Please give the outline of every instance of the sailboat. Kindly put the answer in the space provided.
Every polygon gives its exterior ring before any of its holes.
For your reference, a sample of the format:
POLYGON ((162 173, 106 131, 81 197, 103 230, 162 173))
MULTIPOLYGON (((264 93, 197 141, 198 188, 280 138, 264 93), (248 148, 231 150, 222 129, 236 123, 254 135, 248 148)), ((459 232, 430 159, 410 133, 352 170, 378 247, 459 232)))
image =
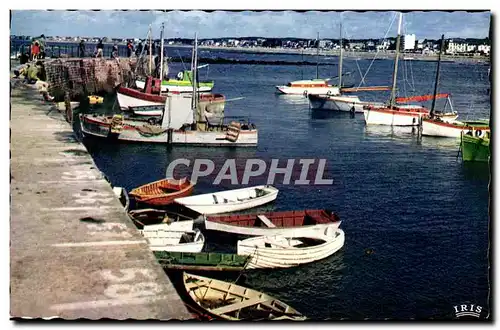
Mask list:
POLYGON ((329 83, 330 79, 319 79, 319 34, 318 32, 317 43, 317 51, 316 55, 317 59, 316 70, 316 79, 306 80, 302 80, 294 81, 290 82, 285 85, 276 86, 277 91, 282 94, 306 95, 313 94, 327 94, 338 95, 340 94, 340 90, 338 86, 334 86, 329 83))
POLYGON ((345 93, 353 91, 378 91, 389 90, 389 87, 385 86, 360 87, 356 88, 342 88, 342 78, 343 74, 342 70, 343 58, 343 52, 342 23, 340 23, 340 43, 339 66, 339 81, 338 86, 340 86, 340 93, 337 95, 329 93, 325 95, 319 94, 309 94, 308 97, 311 109, 315 109, 330 110, 346 112, 363 112, 363 107, 374 103, 371 102, 364 102, 360 100, 358 96, 345 94, 345 93))
MULTIPOLYGON (((150 45, 149 74, 142 83, 136 84, 137 88, 121 86, 117 88, 117 101, 122 111, 130 112, 138 116, 161 116, 165 102, 169 92, 177 92, 193 91, 192 84, 191 72, 184 73, 182 79, 181 88, 174 89, 170 88, 164 88, 162 80, 164 67, 164 40, 163 36, 164 32, 164 24, 162 24, 160 36, 161 41, 160 58, 160 78, 153 78, 152 73, 151 42, 151 26, 148 33, 148 37, 150 41, 150 45), (188 85, 188 89, 184 88, 188 85), (158 106, 156 108, 151 106, 158 106)), ((209 106, 212 108, 218 107, 217 112, 223 112, 225 105, 225 97, 221 94, 204 93, 200 98, 200 104, 205 107, 209 106)), ((202 91, 207 91, 205 87, 202 91)))
MULTIPOLYGON (((429 118, 424 118, 422 122, 422 135, 440 137, 460 138, 463 132, 469 132, 476 137, 481 138, 485 136, 490 130, 488 121, 476 120, 469 121, 447 120, 446 119, 435 115, 437 113, 434 111, 435 105, 435 101, 437 97, 437 91, 439 80, 440 71, 441 55, 444 49, 444 35, 442 35, 440 52, 437 67, 433 101, 429 118)), ((445 107, 449 104, 451 106, 451 101, 448 94, 446 94, 448 98, 445 107)), ((452 111, 452 113, 456 113, 452 111)))
MULTIPOLYGON (((396 55, 394 65, 393 80, 389 104, 370 104, 363 107, 364 118, 367 125, 372 125, 407 126, 417 126, 421 121, 421 119, 429 114, 429 110, 419 105, 406 104, 404 105, 396 105, 396 93, 397 75, 400 49, 402 18, 402 13, 399 13, 398 33, 396 43, 396 55)), ((410 100, 401 99, 398 101, 412 101, 410 100)))
POLYGON ((199 95, 196 87, 197 73, 197 38, 195 34, 195 44, 193 50, 193 58, 191 74, 193 78, 193 95, 188 95, 177 93, 171 93, 166 99, 161 118, 159 124, 151 124, 137 119, 125 118, 121 115, 110 116, 91 114, 80 114, 80 120, 81 130, 84 135, 125 141, 151 143, 159 143, 177 145, 210 146, 224 146, 253 147, 258 145, 258 132, 254 124, 247 121, 232 121, 228 124, 224 123, 224 113, 211 112, 209 108, 199 107, 199 95))

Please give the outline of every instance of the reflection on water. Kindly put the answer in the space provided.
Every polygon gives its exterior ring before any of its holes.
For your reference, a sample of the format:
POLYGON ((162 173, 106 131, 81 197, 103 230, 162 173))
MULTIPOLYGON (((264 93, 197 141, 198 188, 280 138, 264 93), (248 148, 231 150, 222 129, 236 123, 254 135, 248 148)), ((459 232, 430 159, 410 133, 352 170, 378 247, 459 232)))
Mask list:
POLYGON ((365 127, 365 137, 376 139, 380 141, 389 140, 403 140, 407 141, 408 139, 421 141, 418 133, 418 127, 387 126, 383 125, 369 125, 365 127))
POLYGON ((309 103, 308 99, 306 96, 298 94, 281 94, 277 92, 276 95, 282 101, 287 104, 297 105, 295 104, 304 105, 308 105, 309 103))
POLYGON ((323 109, 311 109, 311 118, 314 119, 320 119, 341 118, 354 118, 359 117, 357 118, 363 119, 363 114, 361 113, 352 114, 351 112, 338 111, 323 109))

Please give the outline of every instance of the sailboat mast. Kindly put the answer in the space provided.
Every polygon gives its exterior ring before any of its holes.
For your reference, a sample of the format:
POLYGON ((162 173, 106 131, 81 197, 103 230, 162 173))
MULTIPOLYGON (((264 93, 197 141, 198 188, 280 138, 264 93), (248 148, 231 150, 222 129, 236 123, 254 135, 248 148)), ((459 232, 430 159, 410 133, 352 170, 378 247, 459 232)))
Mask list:
POLYGON ((340 45, 339 64, 339 82, 338 87, 341 88, 342 88, 342 73, 343 55, 343 49, 342 30, 342 22, 341 20, 340 27, 340 45))
POLYGON ((153 74, 152 73, 152 34, 151 27, 150 25, 149 42, 149 75, 153 74))
POLYGON ((397 78, 398 64, 399 60, 400 44, 401 35, 402 17, 402 13, 399 13, 399 18, 398 31, 396 45, 396 55, 394 65, 393 80, 391 92, 390 103, 390 108, 394 107, 396 92, 397 78))
POLYGON ((197 115, 197 84, 196 80, 197 58, 197 33, 195 33, 195 37, 194 42, 192 57, 191 78, 192 85, 193 89, 192 100, 192 106, 194 122, 196 124, 198 120, 197 115))
POLYGON ((443 51, 444 51, 444 34, 442 34, 440 52, 439 54, 437 68, 435 82, 433 98, 430 114, 431 117, 433 117, 434 113, 436 98, 438 88, 440 72, 441 59, 443 51))
MULTIPOLYGON (((164 80, 163 79, 163 71, 164 53, 164 23, 162 23, 162 27, 160 37, 160 48, 161 46, 160 55, 160 81, 164 80)), ((160 85, 161 87, 161 82, 160 85)))
POLYGON ((317 52, 316 57, 317 61, 316 66, 316 79, 319 79, 319 31, 317 34, 317 52))

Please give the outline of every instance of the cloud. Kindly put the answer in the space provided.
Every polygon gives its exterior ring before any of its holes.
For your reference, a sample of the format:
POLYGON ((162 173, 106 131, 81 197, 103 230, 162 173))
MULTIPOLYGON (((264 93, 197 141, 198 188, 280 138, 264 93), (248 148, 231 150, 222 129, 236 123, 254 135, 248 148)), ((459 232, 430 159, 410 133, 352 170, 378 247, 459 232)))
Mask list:
MULTIPOLYGON (((160 23, 165 22, 165 34, 167 38, 179 37, 190 38, 197 32, 200 38, 260 36, 267 37, 286 37, 315 38, 318 31, 323 38, 338 38, 340 18, 342 14, 344 36, 351 39, 368 38, 382 38, 388 31, 388 36, 394 36, 397 32, 397 21, 394 12, 325 12, 311 11, 303 13, 290 11, 268 12, 254 12, 250 11, 234 12, 173 11, 169 12, 132 10, 128 11, 117 10, 89 11, 70 11, 16 10, 12 12, 11 34, 22 35, 36 35, 85 36, 132 37, 146 37, 149 24, 153 25, 155 38, 159 36, 160 23)), ((404 14, 404 33, 416 33, 418 39, 429 38, 437 39, 444 32, 448 38, 485 38, 488 34, 489 28, 490 12, 435 12, 411 12, 404 14)))

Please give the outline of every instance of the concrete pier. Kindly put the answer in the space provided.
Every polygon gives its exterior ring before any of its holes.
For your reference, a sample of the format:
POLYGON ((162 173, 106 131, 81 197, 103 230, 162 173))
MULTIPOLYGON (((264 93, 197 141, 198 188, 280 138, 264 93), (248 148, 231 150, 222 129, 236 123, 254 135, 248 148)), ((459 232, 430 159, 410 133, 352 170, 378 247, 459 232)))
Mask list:
POLYGON ((169 279, 150 251, 147 244, 129 218, 107 182, 82 144, 75 140, 72 129, 62 114, 43 103, 42 98, 32 87, 17 84, 11 91, 11 194, 10 245, 10 317, 58 317, 66 319, 86 318, 91 319, 109 318, 114 319, 187 319, 192 318, 169 279))

